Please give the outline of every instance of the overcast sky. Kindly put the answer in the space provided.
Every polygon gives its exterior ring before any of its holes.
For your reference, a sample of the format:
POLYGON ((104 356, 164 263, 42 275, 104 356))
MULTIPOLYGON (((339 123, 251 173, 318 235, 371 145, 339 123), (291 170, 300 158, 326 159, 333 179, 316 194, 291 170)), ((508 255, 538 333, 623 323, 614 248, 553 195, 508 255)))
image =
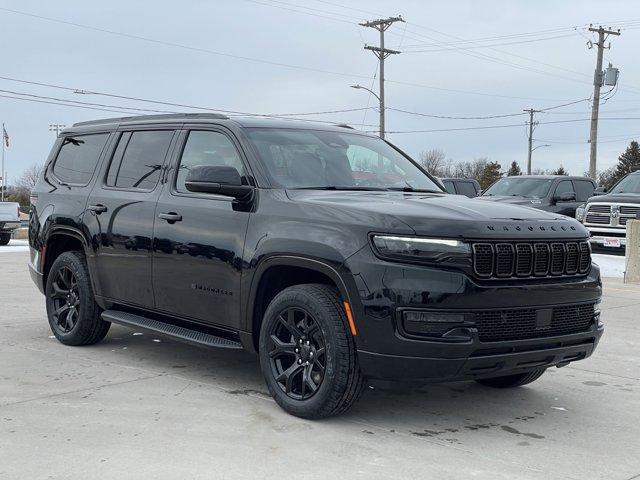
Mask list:
MULTIPOLYGON (((640 138, 640 81, 640 10, 636 1, 502 1, 260 0, 107 1, 0 1, 1 76, 71 88, 218 109, 259 113, 299 113, 362 108, 377 105, 367 92, 348 88, 356 82, 378 90, 373 78, 378 66, 373 53, 363 50, 364 43, 378 44, 377 32, 357 25, 359 21, 400 14, 407 22, 394 24, 388 31, 386 46, 404 51, 386 60, 386 106, 431 115, 477 117, 519 113, 525 108, 546 108, 591 97, 595 52, 585 45, 591 35, 583 27, 591 22, 623 27, 621 37, 611 37, 612 50, 605 52, 605 62, 620 68, 619 89, 602 107, 600 124, 599 169, 613 165, 630 140, 640 138)), ((44 162, 55 136, 47 126, 123 115, 119 113, 20 100, 8 96, 55 102, 45 97, 108 105, 104 109, 119 110, 115 106, 178 111, 197 110, 94 95, 0 79, 0 117, 12 140, 5 159, 10 182, 31 164, 44 162)), ((414 133, 389 133, 388 138, 413 156, 436 147, 456 162, 485 156, 506 166, 515 159, 525 168, 527 147, 524 115, 485 120, 439 119, 388 111, 386 129, 392 132, 514 125, 502 128, 414 133)), ((590 106, 587 100, 537 115, 536 145, 550 144, 534 151, 534 168, 555 168, 561 164, 572 173, 581 174, 589 168, 588 121, 546 123, 589 118, 590 106)), ((378 115, 375 110, 347 112, 304 117, 346 123, 367 130, 377 129, 378 115)))

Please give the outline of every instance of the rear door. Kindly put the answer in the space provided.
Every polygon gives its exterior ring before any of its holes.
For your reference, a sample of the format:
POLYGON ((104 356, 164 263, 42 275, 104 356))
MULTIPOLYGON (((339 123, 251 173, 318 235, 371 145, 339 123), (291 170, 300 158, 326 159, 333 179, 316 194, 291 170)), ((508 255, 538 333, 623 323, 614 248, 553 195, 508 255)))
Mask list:
POLYGON ((232 166, 246 179, 245 163, 239 144, 226 130, 213 128, 186 130, 181 133, 181 137, 167 182, 157 204, 154 235, 153 278, 156 307, 165 312, 203 322, 236 328, 240 327, 240 282, 243 266, 242 259, 245 237, 250 213, 239 209, 234 199, 216 194, 190 193, 185 186, 185 180, 190 169, 195 166, 232 166))
POLYGON ((580 204, 585 203, 593 194, 595 189, 595 185, 591 181, 587 180, 573 180, 574 187, 576 194, 576 201, 580 204))
POLYGON ((91 264, 97 294, 115 302, 148 308, 154 307, 154 300, 151 281, 152 238, 156 204, 161 187, 160 180, 164 164, 172 145, 175 130, 170 128, 127 131, 120 132, 117 144, 90 196, 83 220, 91 239, 92 254, 88 260, 91 264))

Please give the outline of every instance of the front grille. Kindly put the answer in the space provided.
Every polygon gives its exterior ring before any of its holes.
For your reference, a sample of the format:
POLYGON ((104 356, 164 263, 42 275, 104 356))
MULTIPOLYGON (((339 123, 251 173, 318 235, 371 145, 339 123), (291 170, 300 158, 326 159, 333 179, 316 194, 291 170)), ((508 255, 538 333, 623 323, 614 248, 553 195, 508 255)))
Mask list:
POLYGON ((640 213, 640 207, 629 206, 625 205, 621 205, 619 208, 620 214, 634 216, 640 213))
POLYGON ((585 222, 587 223, 608 225, 610 222, 610 217, 608 216, 587 214, 585 222))
POLYGON ((593 204, 589 206, 589 212, 591 212, 604 213, 609 214, 611 210, 611 206, 609 205, 605 205, 593 204))
POLYGON ((533 308, 504 310, 481 311, 475 314, 475 327, 478 331, 479 339, 484 342, 493 342, 548 337, 584 332, 589 329, 594 317, 594 304, 560 306, 547 309, 537 309, 533 308))
POLYGON ((502 279, 515 277, 522 278, 584 274, 589 270, 591 263, 590 250, 588 242, 550 242, 528 243, 473 243, 473 266, 475 274, 483 279, 498 278, 502 279))

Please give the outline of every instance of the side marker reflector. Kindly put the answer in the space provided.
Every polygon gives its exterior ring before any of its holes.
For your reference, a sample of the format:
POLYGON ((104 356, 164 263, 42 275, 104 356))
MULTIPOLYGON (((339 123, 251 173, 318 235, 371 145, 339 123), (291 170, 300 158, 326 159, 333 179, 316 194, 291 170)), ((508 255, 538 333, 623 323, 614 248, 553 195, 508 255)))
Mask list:
POLYGON ((350 330, 350 331, 353 336, 357 336, 357 332, 355 324, 350 305, 347 301, 344 301, 343 303, 350 330))

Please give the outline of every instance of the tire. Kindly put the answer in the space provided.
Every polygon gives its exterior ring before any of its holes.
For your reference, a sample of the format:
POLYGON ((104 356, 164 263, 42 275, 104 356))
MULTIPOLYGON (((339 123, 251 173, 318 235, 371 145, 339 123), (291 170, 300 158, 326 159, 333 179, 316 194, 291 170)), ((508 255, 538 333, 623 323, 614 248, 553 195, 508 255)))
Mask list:
POLYGON ((547 369, 543 368, 524 373, 505 376, 482 379, 475 380, 480 384, 495 388, 510 388, 522 386, 533 382, 542 376, 547 369))
POLYGON ((61 254, 54 262, 48 274, 46 285, 46 306, 50 327, 54 335, 61 343, 71 346, 92 345, 102 340, 108 332, 111 324, 101 319, 101 310, 95 301, 89 273, 85 258, 81 252, 69 251, 61 254))
POLYGON ((9 232, 4 232, 0 233, 0 246, 4 246, 8 244, 11 238, 11 233, 9 232))
POLYGON ((260 332, 259 351, 261 367, 268 389, 279 406, 292 415, 308 419, 320 419, 345 412, 354 404, 363 388, 363 379, 357 359, 355 344, 347 325, 347 320, 336 288, 321 284, 304 284, 286 288, 271 301, 265 313, 260 332), (286 379, 281 378, 285 372, 291 373, 286 379))

